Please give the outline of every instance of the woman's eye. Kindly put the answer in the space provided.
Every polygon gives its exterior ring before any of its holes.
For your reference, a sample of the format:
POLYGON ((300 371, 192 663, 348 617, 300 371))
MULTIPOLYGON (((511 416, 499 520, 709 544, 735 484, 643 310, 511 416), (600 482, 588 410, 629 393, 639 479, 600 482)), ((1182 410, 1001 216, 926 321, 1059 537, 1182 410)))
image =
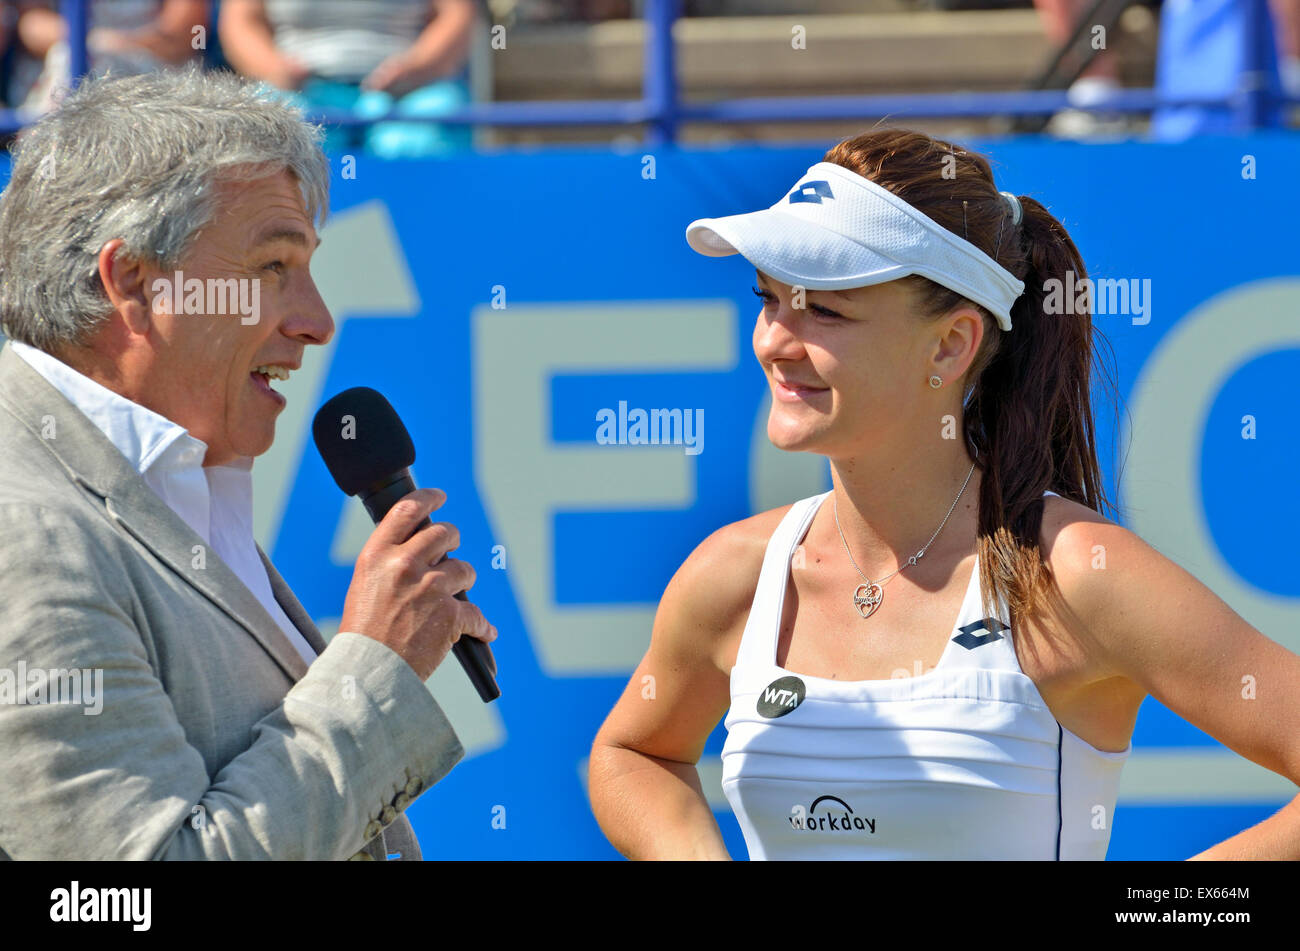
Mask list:
MULTIPOLYGON (((809 304, 805 307, 815 315, 828 320, 835 321, 844 319, 841 314, 817 304, 809 304)), ((776 296, 771 292, 756 286, 751 288, 755 296, 759 298, 766 306, 776 302, 776 296)))

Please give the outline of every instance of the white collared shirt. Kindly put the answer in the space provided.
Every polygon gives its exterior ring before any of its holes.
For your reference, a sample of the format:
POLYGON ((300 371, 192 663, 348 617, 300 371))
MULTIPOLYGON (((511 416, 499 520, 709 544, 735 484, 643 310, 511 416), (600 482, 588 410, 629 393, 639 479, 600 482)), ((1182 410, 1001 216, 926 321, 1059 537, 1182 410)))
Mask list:
POLYGON ((71 402, 111 441, 142 477, 152 490, 214 550, 256 597, 309 665, 318 655, 275 600, 268 575, 258 553, 252 531, 252 458, 244 457, 227 466, 203 466, 207 445, 176 423, 112 391, 37 348, 10 339, 12 350, 71 402))

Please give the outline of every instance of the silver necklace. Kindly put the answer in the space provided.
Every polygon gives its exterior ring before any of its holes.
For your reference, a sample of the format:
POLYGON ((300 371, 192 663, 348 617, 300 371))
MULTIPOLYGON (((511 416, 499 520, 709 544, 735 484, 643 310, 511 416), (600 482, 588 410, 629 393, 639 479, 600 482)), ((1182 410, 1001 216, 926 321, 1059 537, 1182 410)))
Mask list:
POLYGON ((865 582, 857 586, 853 595, 854 606, 863 619, 869 618, 880 605, 883 600, 883 584, 906 567, 914 566, 923 556, 944 526, 964 491, 975 468, 973 463, 962 486, 944 518, 930 539, 916 554, 909 557, 906 562, 893 572, 874 582, 864 574, 854 560, 838 519, 837 499, 833 499, 833 510, 836 526, 846 553, 854 567, 865 582))

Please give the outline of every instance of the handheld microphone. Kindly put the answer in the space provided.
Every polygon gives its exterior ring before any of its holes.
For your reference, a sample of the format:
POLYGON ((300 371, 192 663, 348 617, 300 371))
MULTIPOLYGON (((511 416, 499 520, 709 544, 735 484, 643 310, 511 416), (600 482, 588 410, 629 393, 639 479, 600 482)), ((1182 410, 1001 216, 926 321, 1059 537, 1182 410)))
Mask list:
MULTIPOLYGON (((342 491, 349 496, 358 495, 375 523, 379 523, 396 502, 416 489, 408 468, 415 462, 415 450, 408 432, 390 403, 379 392, 367 387, 354 387, 338 394, 326 402, 315 415, 312 427, 314 441, 330 473, 342 491)), ((489 645, 474 637, 462 635, 453 646, 453 652, 484 702, 490 702, 501 695, 491 671, 489 645)), ((460 600, 468 600, 463 591, 454 596, 460 600)))

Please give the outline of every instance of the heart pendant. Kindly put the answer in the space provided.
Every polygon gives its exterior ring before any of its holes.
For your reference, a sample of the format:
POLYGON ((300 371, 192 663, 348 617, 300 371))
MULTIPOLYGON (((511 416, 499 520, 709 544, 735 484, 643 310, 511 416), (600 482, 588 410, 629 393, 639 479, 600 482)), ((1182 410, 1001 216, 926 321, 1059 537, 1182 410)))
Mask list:
POLYGON ((853 599, 855 606, 862 618, 866 619, 878 608, 883 599, 883 593, 879 584, 873 583, 869 584, 860 584, 855 591, 853 599))

